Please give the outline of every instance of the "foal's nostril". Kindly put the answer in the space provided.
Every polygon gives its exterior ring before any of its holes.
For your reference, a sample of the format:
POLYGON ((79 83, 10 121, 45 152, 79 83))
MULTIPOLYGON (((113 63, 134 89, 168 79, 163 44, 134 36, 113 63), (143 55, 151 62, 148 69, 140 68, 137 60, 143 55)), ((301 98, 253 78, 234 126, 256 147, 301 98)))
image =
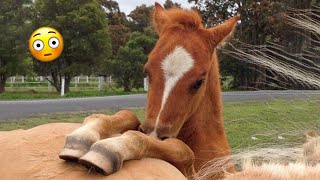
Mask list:
POLYGON ((162 141, 167 139, 171 137, 165 136, 162 137, 160 137, 158 138, 162 140, 162 141))

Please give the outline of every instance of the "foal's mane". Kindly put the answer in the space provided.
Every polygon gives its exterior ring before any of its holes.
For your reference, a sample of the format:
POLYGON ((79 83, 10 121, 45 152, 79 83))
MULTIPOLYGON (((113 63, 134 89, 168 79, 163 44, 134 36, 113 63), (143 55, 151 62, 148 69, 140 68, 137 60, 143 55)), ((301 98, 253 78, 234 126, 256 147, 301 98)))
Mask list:
POLYGON ((193 10, 189 10, 177 8, 172 8, 168 10, 165 10, 158 4, 155 5, 154 18, 153 17, 155 28, 159 34, 163 33, 166 30, 172 30, 176 33, 178 29, 179 30, 191 32, 195 31, 199 33, 210 47, 213 49, 227 40, 227 38, 230 38, 237 22, 240 18, 240 16, 236 16, 231 18, 218 26, 209 29, 205 29, 200 16, 197 11, 193 10))
POLYGON ((177 8, 172 8, 168 10, 166 10, 166 13, 170 20, 166 25, 167 25, 167 28, 174 27, 178 27, 183 29, 184 30, 196 30, 202 28, 203 28, 203 26, 202 21, 200 16, 197 12, 193 10, 189 10, 177 8))

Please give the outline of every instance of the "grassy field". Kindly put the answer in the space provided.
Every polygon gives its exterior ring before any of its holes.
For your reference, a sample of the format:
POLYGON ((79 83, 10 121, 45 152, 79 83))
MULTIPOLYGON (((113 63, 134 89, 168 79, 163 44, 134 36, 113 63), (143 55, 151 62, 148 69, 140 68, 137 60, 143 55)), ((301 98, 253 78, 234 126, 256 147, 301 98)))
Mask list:
POLYGON ((234 149, 239 149, 246 147, 269 147, 272 145, 284 145, 293 146, 297 144, 300 145, 305 141, 305 133, 311 130, 320 130, 320 99, 307 100, 282 100, 249 102, 227 103, 224 104, 224 114, 225 126, 230 144, 234 149))
MULTIPOLYGON (((78 123, 82 123, 83 119, 88 116, 94 113, 111 114, 113 114, 117 112, 115 111, 106 110, 102 111, 98 111, 78 112, 63 113, 49 114, 44 114, 36 116, 23 119, 1 122, 0 120, 0 131, 4 131, 18 129, 27 129, 43 124, 50 123, 63 122, 78 123)), ((134 111, 140 120, 144 120, 144 114, 145 110, 143 109, 134 109, 131 111, 134 111)))
POLYGON ((111 91, 72 91, 68 93, 66 93, 64 97, 61 97, 59 93, 57 92, 41 92, 32 90, 26 91, 10 91, 0 94, 0 100, 18 100, 25 99, 23 100, 34 99, 49 99, 66 98, 87 97, 107 96, 122 95, 135 94, 139 94, 146 93, 141 89, 137 90, 133 90, 130 92, 124 92, 123 90, 111 91))
POLYGON ((124 88, 119 88, 115 83, 111 83, 112 88, 105 82, 102 83, 102 87, 101 91, 99 91, 97 78, 91 79, 89 83, 83 82, 83 78, 80 83, 75 83, 73 80, 70 85, 70 92, 66 93, 64 97, 61 97, 60 95, 52 85, 50 91, 48 87, 48 82, 44 81, 38 82, 16 82, 11 86, 9 82, 7 84, 5 93, 0 94, 0 100, 17 100, 26 99, 24 100, 33 99, 48 99, 65 98, 84 97, 107 96, 120 95, 137 94, 146 93, 142 88, 138 89, 134 89, 130 92, 124 92, 124 88))
MULTIPOLYGON (((235 149, 239 149, 251 147, 263 147, 273 145, 286 145, 290 146, 295 145, 299 145, 303 143, 305 139, 304 135, 308 130, 315 129, 320 129, 320 99, 306 100, 281 100, 265 101, 243 102, 229 102, 224 104, 224 114, 225 126, 230 144, 235 149)), ((45 115, 28 118, 21 120, 17 120, 13 122, 6 122, 0 123, 0 130, 9 130, 21 128, 26 129, 45 123, 62 122, 82 122, 83 118, 93 113, 93 112, 76 113, 45 115)), ((134 111, 143 122, 145 109, 135 109, 134 111)), ((103 113, 107 114, 114 113, 113 111, 98 111, 94 113, 103 113)))

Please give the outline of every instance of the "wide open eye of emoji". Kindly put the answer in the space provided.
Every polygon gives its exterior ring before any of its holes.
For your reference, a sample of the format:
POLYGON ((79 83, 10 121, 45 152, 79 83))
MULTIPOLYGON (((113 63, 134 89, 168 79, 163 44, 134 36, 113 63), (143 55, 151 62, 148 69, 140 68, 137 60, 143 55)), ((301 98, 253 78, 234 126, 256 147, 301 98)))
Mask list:
POLYGON ((33 48, 37 51, 41 51, 44 47, 44 43, 40 40, 35 40, 33 44, 33 48))
POLYGON ((58 39, 59 38, 53 37, 49 39, 49 46, 54 49, 58 47, 60 43, 58 39))

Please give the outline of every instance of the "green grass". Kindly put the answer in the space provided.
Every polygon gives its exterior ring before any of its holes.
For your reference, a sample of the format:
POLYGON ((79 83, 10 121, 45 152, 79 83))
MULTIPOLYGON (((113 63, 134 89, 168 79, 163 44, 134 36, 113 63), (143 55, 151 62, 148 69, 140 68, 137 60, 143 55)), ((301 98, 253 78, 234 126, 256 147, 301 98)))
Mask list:
MULTIPOLYGON (((305 139, 304 133, 311 129, 320 129, 320 99, 308 99, 306 100, 283 100, 265 101, 243 102, 232 102, 224 103, 224 116, 225 126, 230 145, 234 149, 240 149, 250 147, 263 147, 273 145, 286 145, 290 146, 295 145, 301 145, 305 139), (254 141, 251 137, 257 138, 254 141)), ((56 122, 82 122, 83 118, 93 113, 93 112, 77 112, 75 113, 61 114, 45 115, 7 122, 0 123, 0 130, 27 129, 42 124, 56 122)), ((143 122, 145 109, 135 109, 133 110, 143 122)), ((112 114, 115 111, 106 111, 108 110, 95 112, 96 113, 112 114)))
POLYGON ((130 92, 124 92, 124 88, 118 88, 115 83, 112 83, 112 88, 105 83, 102 84, 102 91, 98 91, 98 81, 91 79, 89 83, 81 82, 76 85, 73 80, 70 85, 70 92, 66 93, 64 97, 61 97, 60 95, 52 85, 50 90, 48 90, 48 82, 44 81, 40 82, 23 82, 25 83, 19 82, 13 83, 12 88, 9 82, 6 85, 6 92, 1 94, 0 95, 0 100, 20 100, 43 99, 50 99, 65 98, 86 97, 109 96, 120 95, 137 94, 141 94, 146 92, 142 88, 134 89, 130 92))
POLYGON ((224 103, 224 114, 225 126, 230 145, 235 149, 241 149, 247 147, 269 147, 272 145, 285 145, 290 146, 299 144, 300 146, 305 140, 305 133, 312 129, 319 130, 320 128, 320 99, 308 99, 304 100, 282 100, 266 101, 246 102, 224 103))
POLYGON ((10 91, 0 94, 0 100, 17 100, 26 99, 24 100, 33 99, 50 99, 65 98, 86 97, 107 96, 122 95, 135 94, 139 94, 146 93, 142 90, 133 90, 130 92, 124 92, 123 90, 111 91, 79 91, 81 90, 75 91, 71 89, 71 92, 67 93, 66 93, 64 97, 61 97, 59 93, 55 92, 48 92, 42 91, 37 89, 37 91, 31 89, 27 91, 10 91))
MULTIPOLYGON (((18 129, 29 129, 31 128, 42 124, 51 123, 65 122, 72 123, 82 123, 85 117, 86 117, 94 113, 111 114, 117 113, 115 112, 117 111, 108 110, 102 110, 104 111, 99 111, 77 112, 64 113, 48 114, 43 114, 32 117, 30 117, 23 119, 6 121, 2 122, 0 120, 0 131, 6 131, 18 129)), ((144 120, 144 116, 145 110, 143 109, 131 109, 138 117, 140 120, 144 120)))

